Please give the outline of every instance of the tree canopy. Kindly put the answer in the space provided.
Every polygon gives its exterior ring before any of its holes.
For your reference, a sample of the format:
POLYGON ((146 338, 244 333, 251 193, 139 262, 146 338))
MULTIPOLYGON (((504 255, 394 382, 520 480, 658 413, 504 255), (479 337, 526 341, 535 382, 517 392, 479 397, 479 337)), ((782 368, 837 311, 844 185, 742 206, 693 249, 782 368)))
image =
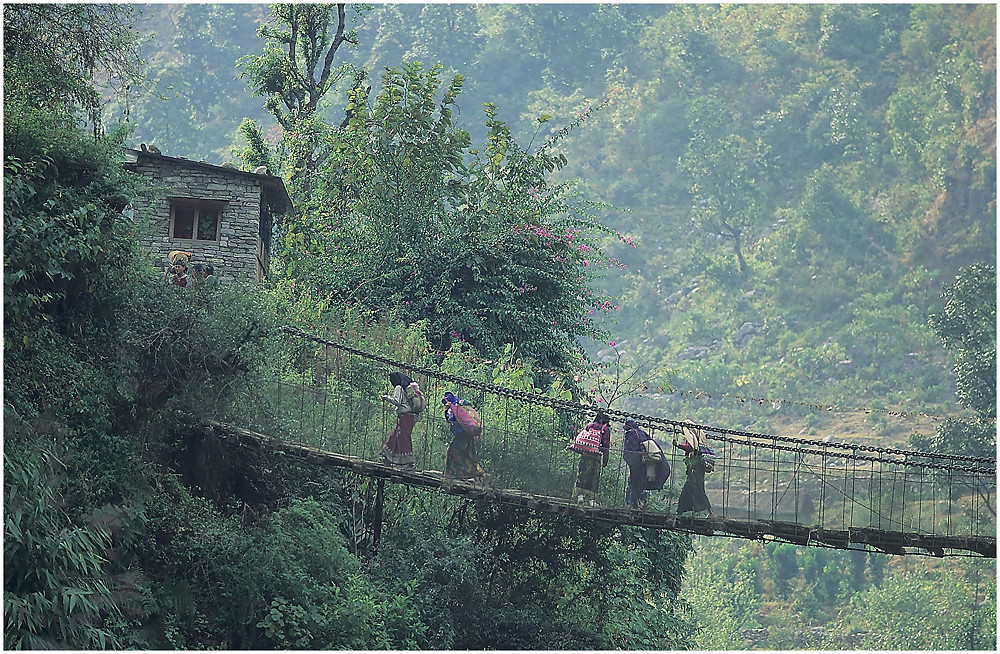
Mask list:
MULTIPOLYGON (((254 96, 264 97, 264 109, 274 116, 284 133, 283 142, 289 153, 289 163, 294 179, 305 180, 315 173, 320 153, 318 140, 322 138, 323 124, 315 116, 320 103, 336 85, 353 71, 357 72, 355 83, 363 81, 364 73, 342 60, 334 64, 340 47, 357 45, 357 30, 347 30, 347 4, 335 4, 273 4, 268 21, 258 29, 258 35, 265 40, 265 51, 259 55, 247 55, 241 59, 241 76, 246 78, 254 96)), ((352 11, 360 15, 364 13, 363 7, 355 5, 352 11)))
MULTIPOLYGON (((600 238, 615 233, 597 222, 594 205, 584 201, 571 183, 551 183, 548 175, 564 165, 565 157, 555 153, 557 138, 550 139, 532 153, 520 148, 491 105, 486 107, 487 141, 481 149, 471 149, 469 133, 453 124, 453 109, 465 80, 456 75, 445 88, 440 68, 416 63, 384 71, 378 94, 370 100, 366 88, 354 89, 345 108, 348 118, 342 127, 329 130, 320 147, 329 154, 316 172, 316 180, 298 218, 288 226, 280 253, 284 277, 307 285, 339 304, 347 303, 371 310, 392 310, 409 323, 423 323, 436 347, 446 351, 453 342, 469 342, 482 356, 497 357, 508 343, 546 366, 564 370, 580 360, 580 337, 602 337, 593 315, 613 310, 612 300, 592 291, 592 280, 617 262, 603 253, 600 238)), ((576 121, 581 124, 593 111, 588 111, 576 121)))
POLYGON ((84 110, 96 130, 100 125, 101 96, 95 84, 95 75, 100 74, 106 83, 113 87, 122 88, 140 79, 143 72, 138 46, 140 38, 132 28, 136 14, 136 8, 126 5, 16 3, 4 6, 4 86, 5 102, 53 111, 75 106, 84 110))
POLYGON ((946 286, 942 295, 946 301, 942 311, 931 315, 929 322, 945 346, 956 354, 953 370, 957 387, 957 395, 963 406, 974 412, 974 419, 950 420, 939 428, 935 439, 921 439, 920 444, 945 452, 990 457, 996 454, 996 271, 994 265, 979 263, 963 269, 954 282, 946 286))

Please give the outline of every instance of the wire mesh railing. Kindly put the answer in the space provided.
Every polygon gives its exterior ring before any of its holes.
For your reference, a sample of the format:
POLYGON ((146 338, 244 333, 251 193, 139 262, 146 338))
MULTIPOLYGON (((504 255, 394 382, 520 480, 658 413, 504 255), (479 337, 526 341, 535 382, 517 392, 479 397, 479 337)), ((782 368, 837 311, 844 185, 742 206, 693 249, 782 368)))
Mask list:
MULTIPOLYGON (((419 383, 428 403, 413 430, 413 450, 417 470, 443 470, 451 436, 440 399, 447 390, 472 403, 483 419, 483 433, 476 443, 476 453, 493 487, 514 489, 540 496, 570 498, 579 457, 566 449, 574 434, 593 418, 596 410, 530 389, 512 389, 491 384, 487 370, 479 379, 451 375, 440 366, 420 365, 420 352, 379 354, 287 329, 281 350, 284 360, 275 364, 275 378, 257 391, 255 399, 233 409, 226 421, 295 443, 377 462, 381 447, 396 424, 395 411, 380 398, 389 392, 388 372, 401 369, 419 383)), ((715 472, 706 475, 705 490, 719 519, 787 522, 822 530, 875 530, 972 538, 995 537, 996 459, 937 454, 777 436, 699 425, 716 453, 715 472)), ((623 420, 629 416, 660 443, 672 472, 662 491, 653 491, 647 511, 673 514, 686 477, 682 451, 671 444, 684 423, 680 420, 612 411, 612 444, 608 463, 602 472, 596 501, 603 507, 624 507, 628 469, 622 457, 623 420)))

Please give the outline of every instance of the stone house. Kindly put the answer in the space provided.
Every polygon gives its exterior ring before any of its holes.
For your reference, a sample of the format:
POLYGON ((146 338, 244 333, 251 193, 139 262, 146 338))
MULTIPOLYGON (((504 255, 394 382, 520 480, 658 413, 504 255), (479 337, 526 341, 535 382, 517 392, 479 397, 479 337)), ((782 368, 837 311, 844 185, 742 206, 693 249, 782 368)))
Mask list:
POLYGON ((192 262, 211 264, 220 280, 259 282, 266 277, 269 268, 271 232, 275 217, 291 211, 292 205, 283 181, 262 167, 251 173, 233 168, 162 155, 143 146, 141 150, 125 149, 125 168, 151 180, 153 192, 147 197, 138 197, 132 202, 136 217, 148 219, 148 230, 138 238, 140 247, 149 253, 155 266, 166 268, 168 253, 176 249, 193 253, 192 262))

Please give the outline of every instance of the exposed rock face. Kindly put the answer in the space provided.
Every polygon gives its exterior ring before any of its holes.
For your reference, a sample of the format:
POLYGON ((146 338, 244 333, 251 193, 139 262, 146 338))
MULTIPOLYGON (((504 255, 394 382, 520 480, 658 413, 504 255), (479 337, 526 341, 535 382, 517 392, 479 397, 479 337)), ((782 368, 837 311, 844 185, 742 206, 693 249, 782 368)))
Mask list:
POLYGON ((742 349, 747 343, 752 335, 756 333, 757 327, 755 323, 747 321, 743 323, 743 324, 732 337, 732 341, 735 347, 742 349))
POLYGON ((719 340, 713 340, 708 346, 699 346, 693 345, 689 346, 675 357, 678 360, 695 360, 704 358, 713 349, 719 345, 719 340))

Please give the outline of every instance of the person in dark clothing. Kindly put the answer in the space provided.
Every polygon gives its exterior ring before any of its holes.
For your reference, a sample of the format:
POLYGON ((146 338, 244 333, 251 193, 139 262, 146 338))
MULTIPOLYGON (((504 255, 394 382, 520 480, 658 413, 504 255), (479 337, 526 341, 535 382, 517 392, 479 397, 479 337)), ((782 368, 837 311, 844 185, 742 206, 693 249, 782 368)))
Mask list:
POLYGON ((693 426, 693 422, 689 420, 684 420, 692 426, 682 426, 682 433, 685 439, 681 444, 674 438, 673 445, 684 451, 687 477, 680 496, 678 500, 677 513, 708 511, 708 517, 716 517, 704 487, 706 468, 706 464, 700 450, 700 446, 705 443, 704 431, 693 426))
POLYGON ((208 290, 213 290, 218 287, 218 279, 214 274, 214 268, 211 264, 205 265, 203 281, 203 287, 208 290))
POLYGON ((625 419, 624 426, 623 457, 629 467, 629 475, 626 490, 626 504, 631 508, 645 508, 648 504, 647 490, 661 490, 669 475, 670 468, 659 444, 633 420, 625 419), (647 454, 643 444, 651 441, 656 445, 650 449, 660 452, 659 456, 647 454))

